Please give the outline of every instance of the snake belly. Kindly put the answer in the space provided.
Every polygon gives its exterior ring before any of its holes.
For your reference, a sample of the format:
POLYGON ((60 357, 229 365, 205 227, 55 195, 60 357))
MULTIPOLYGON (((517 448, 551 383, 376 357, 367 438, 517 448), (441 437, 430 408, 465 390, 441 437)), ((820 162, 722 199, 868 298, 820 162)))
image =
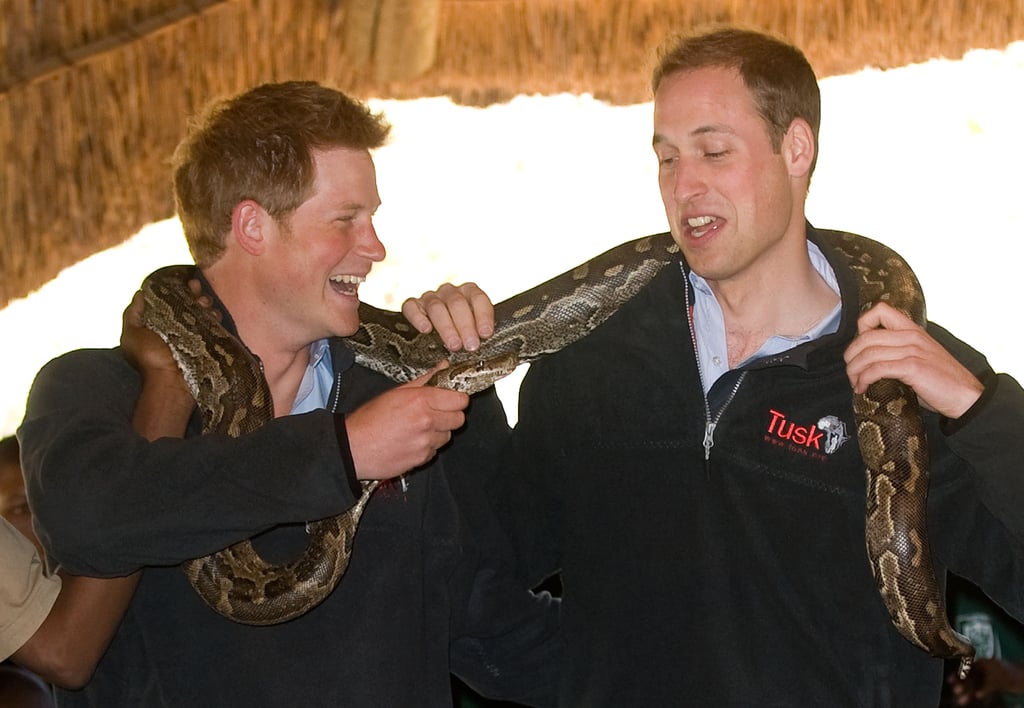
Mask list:
MULTIPOLYGON (((934 574, 927 533, 928 445, 917 397, 912 388, 895 379, 882 379, 869 386, 863 394, 854 394, 853 401, 859 447, 866 466, 866 546, 872 574, 892 622, 906 639, 936 658, 960 658, 959 675, 965 679, 976 652, 968 639, 950 627, 941 588, 934 574)), ((859 302, 862 313, 879 302, 887 302, 922 327, 926 326, 925 301, 917 277, 902 258, 882 244, 851 234, 826 230, 825 235, 859 279, 859 302)))

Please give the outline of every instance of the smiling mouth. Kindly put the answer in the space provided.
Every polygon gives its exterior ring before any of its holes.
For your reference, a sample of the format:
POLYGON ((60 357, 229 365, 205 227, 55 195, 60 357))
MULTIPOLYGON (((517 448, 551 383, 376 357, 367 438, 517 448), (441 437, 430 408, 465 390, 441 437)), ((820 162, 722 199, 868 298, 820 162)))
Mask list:
POLYGON ((359 285, 365 281, 365 277, 353 275, 344 274, 330 277, 329 279, 332 289, 339 293, 344 295, 355 296, 358 294, 359 285))
POLYGON ((709 216, 689 217, 686 222, 690 236, 696 239, 700 239, 715 228, 718 221, 717 217, 709 216))

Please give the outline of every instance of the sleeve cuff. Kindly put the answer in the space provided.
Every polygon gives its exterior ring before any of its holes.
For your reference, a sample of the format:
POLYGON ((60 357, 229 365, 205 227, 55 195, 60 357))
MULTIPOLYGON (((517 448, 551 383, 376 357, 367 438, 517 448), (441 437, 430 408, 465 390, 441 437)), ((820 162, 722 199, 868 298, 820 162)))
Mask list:
POLYGON ((333 416, 335 433, 340 453, 342 463, 350 489, 355 499, 359 499, 363 492, 362 486, 357 478, 346 428, 345 423, 345 415, 336 412, 333 416))
POLYGON ((989 370, 980 377, 984 390, 977 400, 963 415, 955 419, 950 419, 943 416, 940 421, 940 430, 947 436, 954 434, 966 426, 972 421, 994 396, 998 386, 998 375, 989 370))

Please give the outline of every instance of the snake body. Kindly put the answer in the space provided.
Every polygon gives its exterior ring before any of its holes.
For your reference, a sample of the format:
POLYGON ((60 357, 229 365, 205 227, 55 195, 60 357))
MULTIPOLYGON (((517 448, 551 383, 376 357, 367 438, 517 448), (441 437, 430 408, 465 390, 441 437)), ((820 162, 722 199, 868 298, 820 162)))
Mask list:
MULTIPOLYGON (((346 340, 360 364, 401 382, 417 378, 447 356, 453 366, 435 375, 429 383, 474 393, 520 365, 567 347, 597 327, 655 277, 664 265, 679 258, 679 249, 668 233, 627 242, 495 306, 496 332, 475 352, 448 353, 437 334, 419 334, 397 313, 360 304, 360 329, 346 340)), ((928 448, 915 392, 898 381, 882 380, 853 398, 858 439, 866 467, 867 492, 865 537, 870 566, 884 604, 898 632, 935 657, 961 657, 961 673, 968 669, 974 652, 968 641, 950 628, 928 548, 926 522, 928 448)), ((174 265, 154 273, 145 281, 146 323, 169 343, 203 414, 205 430, 241 435, 272 418, 270 394, 257 363, 240 342, 202 311, 185 284, 193 269, 174 265)), ((279 567, 265 563, 246 541, 213 555, 185 563, 185 570, 197 591, 210 606, 236 622, 272 625, 306 612, 326 597, 345 571, 357 523, 375 484, 365 484, 362 498, 348 513, 311 524, 311 544, 299 560, 279 567)), ((847 233, 822 231, 823 237, 846 261, 858 278, 861 309, 884 300, 924 325, 924 300, 915 275, 899 256, 880 243, 847 233)))
MULTIPOLYGON (((927 532, 928 446, 917 396, 909 386, 896 379, 882 379, 869 386, 863 394, 854 394, 853 401, 859 447, 865 462, 867 486, 865 540, 872 573, 892 622, 904 637, 934 657, 960 659, 959 676, 965 679, 976 652, 968 639, 950 627, 940 586, 934 574, 927 532)), ((925 302, 920 285, 911 268, 894 252, 879 243, 848 233, 825 231, 837 251, 845 257, 852 271, 859 277, 859 302, 862 312, 879 302, 887 302, 923 328, 926 324, 925 302)))
MULTIPOLYGON (((186 284, 196 270, 190 266, 167 266, 147 276, 142 287, 145 303, 143 323, 158 333, 170 347, 203 418, 203 434, 216 432, 236 437, 255 430, 274 417, 272 395, 258 361, 240 341, 198 305, 186 284)), ((219 552, 181 564, 191 584, 208 606, 231 620, 250 625, 273 625, 302 615, 327 597, 346 570, 358 522, 376 483, 364 483, 360 500, 344 514, 308 523, 310 542, 299 558, 282 565, 267 564, 246 539, 219 552)))
MULTIPOLYGON (((360 304, 360 328, 345 341, 356 354, 356 362, 403 383, 419 376, 447 357, 453 366, 472 365, 511 355, 520 363, 528 363, 559 350, 580 339, 603 322, 652 280, 665 264, 678 257, 679 248, 666 233, 621 244, 539 285, 495 305, 495 332, 475 351, 449 353, 436 333, 421 334, 411 327, 400 313, 379 309, 365 303, 360 304)), ((472 393, 493 383, 482 381, 480 386, 466 391, 472 393)))
MULTIPOLYGON (((483 390, 522 364, 564 347, 592 330, 647 284, 677 250, 671 239, 652 237, 609 251, 547 282, 495 306, 496 333, 476 352, 449 355, 436 334, 419 335, 400 314, 360 304, 360 329, 346 341, 355 352, 358 362, 401 383, 422 375, 448 355, 450 367, 434 374, 427 384, 472 393, 483 390)), ((145 301, 143 324, 159 334, 170 348, 203 417, 203 434, 214 432, 236 437, 257 429, 273 417, 272 397, 258 361, 245 346, 197 303, 187 284, 195 275, 195 266, 168 266, 149 274, 141 286, 145 301)), ((278 624, 308 612, 328 596, 347 569, 357 525, 378 482, 364 482, 361 497, 346 513, 307 524, 311 542, 297 560, 279 566, 265 562, 247 539, 215 553, 183 563, 183 570, 205 604, 232 621, 253 625, 278 624)))

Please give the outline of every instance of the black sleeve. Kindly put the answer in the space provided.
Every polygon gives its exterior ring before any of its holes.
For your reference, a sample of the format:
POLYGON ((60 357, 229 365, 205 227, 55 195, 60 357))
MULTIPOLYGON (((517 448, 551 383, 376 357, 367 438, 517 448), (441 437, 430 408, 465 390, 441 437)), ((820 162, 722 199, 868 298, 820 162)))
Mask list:
POLYGON ((928 510, 929 533, 938 556, 954 573, 975 583, 1007 611, 1024 621, 1024 451, 1024 391, 1013 377, 993 372, 984 357, 939 327, 930 324, 929 331, 985 384, 985 391, 975 405, 956 421, 942 420, 932 431, 937 439, 929 446, 933 451, 928 510))
POLYGON ((463 560, 458 571, 453 596, 451 671, 482 695, 534 706, 556 706, 562 649, 558 600, 546 593, 532 594, 517 574, 512 551, 482 484, 497 464, 508 432, 505 416, 492 389, 474 397, 465 429, 460 432, 443 464, 460 513, 463 543, 463 560))
POLYGON ((560 356, 532 363, 520 389, 519 420, 507 441, 498 463, 488 474, 485 480, 487 494, 495 508, 497 516, 515 552, 519 572, 529 587, 537 587, 561 569, 561 508, 562 500, 560 467, 564 453, 557 438, 564 426, 547 414, 551 411, 548 397, 559 377, 560 356))
POLYGON ((253 433, 237 438, 214 434, 150 442, 135 434, 130 421, 139 390, 138 376, 117 350, 80 350, 55 359, 40 371, 30 392, 25 419, 18 432, 29 497, 39 535, 52 559, 72 573, 100 576, 122 575, 147 565, 170 565, 209 554, 281 523, 300 522, 341 513, 356 501, 343 466, 333 415, 324 411, 275 419, 253 433))

